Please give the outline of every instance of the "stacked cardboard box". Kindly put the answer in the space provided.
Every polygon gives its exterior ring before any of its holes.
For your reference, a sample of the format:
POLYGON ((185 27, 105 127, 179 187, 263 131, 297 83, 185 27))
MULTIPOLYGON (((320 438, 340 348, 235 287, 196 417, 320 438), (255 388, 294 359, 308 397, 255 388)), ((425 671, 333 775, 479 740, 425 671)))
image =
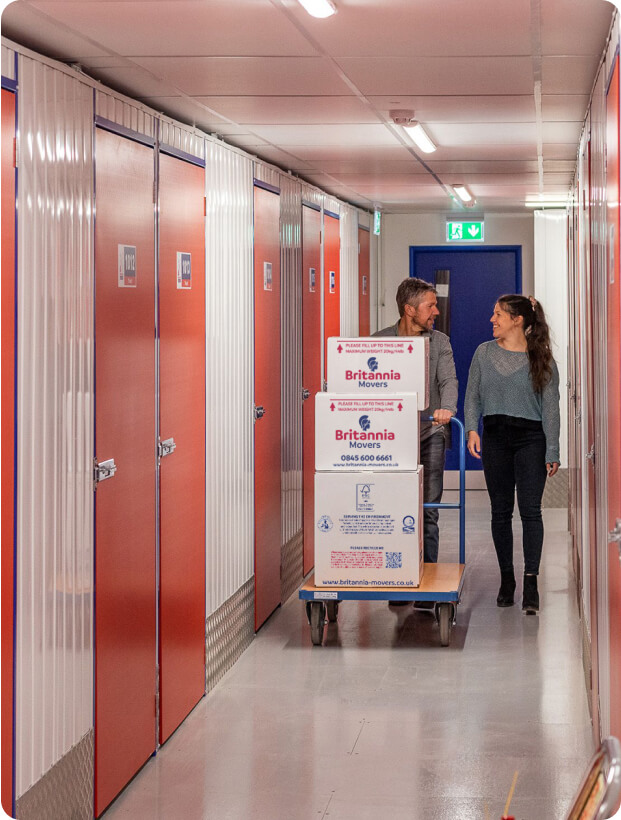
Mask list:
POLYGON ((419 586, 423 569, 422 513, 423 497, 422 468, 419 464, 419 411, 429 405, 428 338, 396 338, 376 337, 351 339, 332 338, 328 340, 327 370, 329 392, 316 395, 315 554, 315 584, 320 587, 361 586, 385 588, 419 586))

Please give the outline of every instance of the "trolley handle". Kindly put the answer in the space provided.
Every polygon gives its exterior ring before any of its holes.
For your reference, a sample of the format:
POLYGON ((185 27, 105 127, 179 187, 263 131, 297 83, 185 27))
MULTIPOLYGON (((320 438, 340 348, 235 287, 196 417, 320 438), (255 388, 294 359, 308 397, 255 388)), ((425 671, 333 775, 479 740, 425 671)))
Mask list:
MULTIPOLYGON (((459 503, 423 503, 425 509, 459 509, 459 560, 460 564, 465 564, 465 459, 466 455, 465 430, 463 423, 454 415, 450 421, 458 427, 459 431, 459 471, 460 475, 459 486, 459 503)), ((429 416, 424 420, 433 421, 433 417, 429 416)))

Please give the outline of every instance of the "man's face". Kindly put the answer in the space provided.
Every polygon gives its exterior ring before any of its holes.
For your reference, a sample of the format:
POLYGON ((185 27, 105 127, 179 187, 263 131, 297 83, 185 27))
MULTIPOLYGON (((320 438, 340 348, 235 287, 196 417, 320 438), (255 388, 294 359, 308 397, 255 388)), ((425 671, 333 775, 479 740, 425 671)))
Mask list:
POLYGON ((405 309, 411 320, 421 331, 428 331, 432 329, 435 319, 439 314, 436 294, 432 292, 427 292, 416 307, 406 304, 405 309))

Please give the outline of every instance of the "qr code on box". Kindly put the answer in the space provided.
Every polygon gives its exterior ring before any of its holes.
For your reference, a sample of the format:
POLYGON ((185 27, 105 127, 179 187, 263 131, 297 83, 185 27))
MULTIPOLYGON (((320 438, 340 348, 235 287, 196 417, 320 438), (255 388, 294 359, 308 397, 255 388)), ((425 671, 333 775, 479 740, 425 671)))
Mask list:
POLYGON ((398 569, 402 568, 402 552, 386 552, 386 567, 389 569, 398 569))

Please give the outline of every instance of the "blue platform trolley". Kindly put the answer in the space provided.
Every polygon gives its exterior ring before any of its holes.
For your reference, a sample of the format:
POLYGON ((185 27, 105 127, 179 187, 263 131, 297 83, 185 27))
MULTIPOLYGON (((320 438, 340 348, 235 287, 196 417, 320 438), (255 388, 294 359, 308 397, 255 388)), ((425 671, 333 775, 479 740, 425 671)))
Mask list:
POLYGON ((408 588, 341 587, 328 589, 315 586, 312 573, 299 591, 299 598, 305 602, 313 646, 322 646, 326 622, 336 622, 340 603, 347 600, 427 602, 433 605, 433 611, 439 627, 440 642, 443 647, 449 646, 452 627, 456 620, 457 606, 461 599, 465 572, 465 433, 463 423, 453 416, 451 422, 459 431, 459 500, 454 503, 424 503, 424 508, 459 510, 459 563, 425 563, 421 586, 408 588))

